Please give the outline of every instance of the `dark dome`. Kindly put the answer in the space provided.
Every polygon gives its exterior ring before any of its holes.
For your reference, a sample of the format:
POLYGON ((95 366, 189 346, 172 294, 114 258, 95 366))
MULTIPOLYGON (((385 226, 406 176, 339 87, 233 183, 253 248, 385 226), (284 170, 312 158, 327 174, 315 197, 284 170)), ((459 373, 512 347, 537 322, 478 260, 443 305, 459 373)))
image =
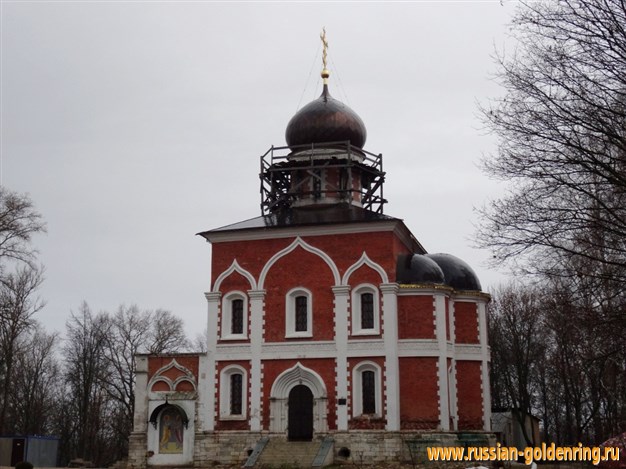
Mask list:
POLYGON ((436 262, 443 272, 445 279, 445 284, 450 286, 457 290, 466 290, 481 291, 481 286, 477 276, 471 267, 467 263, 460 259, 449 254, 428 254, 425 256, 436 262))
POLYGON ((331 97, 328 91, 328 87, 325 83, 322 95, 302 108, 292 117, 287 126, 285 136, 288 147, 318 143, 325 143, 349 140, 351 144, 359 148, 363 148, 367 133, 364 123, 356 113, 346 105, 331 97))
POLYGON ((444 273, 438 264, 433 260, 421 254, 414 254, 412 255, 403 255, 399 256, 398 260, 396 276, 399 283, 409 284, 418 283, 425 283, 444 284, 444 273))

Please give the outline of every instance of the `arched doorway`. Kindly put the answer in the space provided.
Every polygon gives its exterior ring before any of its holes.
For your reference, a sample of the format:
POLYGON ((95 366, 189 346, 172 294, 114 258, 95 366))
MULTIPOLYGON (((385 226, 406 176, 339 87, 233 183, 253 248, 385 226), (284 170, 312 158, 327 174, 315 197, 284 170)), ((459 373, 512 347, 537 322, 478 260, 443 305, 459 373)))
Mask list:
POLYGON ((288 402, 288 439, 291 441, 311 441, 313 434, 313 394, 311 390, 308 386, 300 384, 293 387, 289 393, 288 402))
POLYGON ((320 375, 313 370, 303 366, 300 362, 291 368, 285 370, 275 379, 269 396, 270 406, 270 420, 269 431, 275 433, 282 433, 290 439, 292 438, 291 430, 305 424, 309 434, 305 436, 296 433, 295 438, 312 440, 312 433, 323 433, 328 431, 327 416, 327 398, 326 387, 320 375), (305 419, 312 420, 312 424, 307 423, 305 419))

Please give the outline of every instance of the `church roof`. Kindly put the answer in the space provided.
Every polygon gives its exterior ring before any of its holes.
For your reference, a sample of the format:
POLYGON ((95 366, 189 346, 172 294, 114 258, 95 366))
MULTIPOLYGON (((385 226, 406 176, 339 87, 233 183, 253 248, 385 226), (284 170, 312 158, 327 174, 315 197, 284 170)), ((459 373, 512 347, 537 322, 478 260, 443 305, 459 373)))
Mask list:
POLYGON ((313 208, 293 208, 264 215, 199 233, 196 233, 212 243, 219 238, 224 239, 222 235, 227 236, 231 234, 290 228, 298 228, 355 224, 369 224, 367 231, 377 231, 373 224, 383 224, 391 222, 397 226, 398 232, 408 248, 415 252, 425 253, 426 252, 401 219, 348 204, 337 204, 333 205, 313 208))
POLYGON ((343 103, 333 98, 328 91, 328 85, 324 84, 322 96, 300 109, 292 118, 288 124, 285 136, 288 147, 301 145, 348 141, 353 145, 362 149, 365 143, 367 134, 365 126, 362 120, 353 110, 343 103))
POLYGON ((360 207, 346 204, 302 209, 294 208, 264 215, 214 229, 197 234, 203 236, 213 233, 265 228, 279 228, 311 225, 338 224, 383 221, 403 221, 394 217, 364 209, 360 207))

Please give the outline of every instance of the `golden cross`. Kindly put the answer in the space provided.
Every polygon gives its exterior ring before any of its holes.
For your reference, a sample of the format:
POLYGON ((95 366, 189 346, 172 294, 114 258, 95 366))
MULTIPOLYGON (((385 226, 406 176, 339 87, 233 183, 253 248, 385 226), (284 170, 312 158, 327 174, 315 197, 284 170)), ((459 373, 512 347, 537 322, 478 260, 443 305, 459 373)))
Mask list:
POLYGON ((324 27, 320 36, 323 46, 323 53, 322 57, 323 65, 323 69, 321 73, 321 76, 323 79, 324 84, 328 84, 329 71, 327 69, 327 58, 328 40, 327 42, 325 27, 324 27))
POLYGON ((327 55, 328 43, 327 41, 325 27, 324 27, 320 36, 323 46, 323 59, 322 57, 323 63, 323 68, 326 69, 327 67, 327 55))

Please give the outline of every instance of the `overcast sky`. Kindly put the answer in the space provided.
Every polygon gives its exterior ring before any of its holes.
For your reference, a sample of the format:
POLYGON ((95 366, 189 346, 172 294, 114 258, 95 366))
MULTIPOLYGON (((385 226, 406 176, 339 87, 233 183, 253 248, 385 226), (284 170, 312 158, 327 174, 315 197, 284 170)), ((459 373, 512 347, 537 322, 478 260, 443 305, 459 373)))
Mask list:
POLYGON ((364 149, 384 156, 386 213, 402 219, 429 252, 448 252, 465 260, 477 271, 485 289, 505 279, 504 274, 485 267, 489 253, 472 248, 473 225, 480 222, 473 210, 503 190, 480 173, 479 160, 495 148, 494 139, 482 132, 476 104, 502 93, 494 79, 493 48, 502 48, 515 3, 494 1, 387 3, 277 3, 163 2, 1 2, 1 181, 8 189, 28 193, 47 222, 48 233, 34 239, 47 275, 40 295, 48 303, 38 317, 48 329, 63 331, 67 316, 86 300, 94 310, 114 311, 120 304, 136 304, 143 309, 166 308, 183 318, 191 337, 206 326, 206 301, 202 293, 209 290, 211 246, 195 233, 260 215, 259 158, 271 145, 283 146, 285 126, 296 110, 319 95, 321 60, 319 33, 324 25, 329 39, 330 94, 351 106, 364 119, 369 135, 364 149))

